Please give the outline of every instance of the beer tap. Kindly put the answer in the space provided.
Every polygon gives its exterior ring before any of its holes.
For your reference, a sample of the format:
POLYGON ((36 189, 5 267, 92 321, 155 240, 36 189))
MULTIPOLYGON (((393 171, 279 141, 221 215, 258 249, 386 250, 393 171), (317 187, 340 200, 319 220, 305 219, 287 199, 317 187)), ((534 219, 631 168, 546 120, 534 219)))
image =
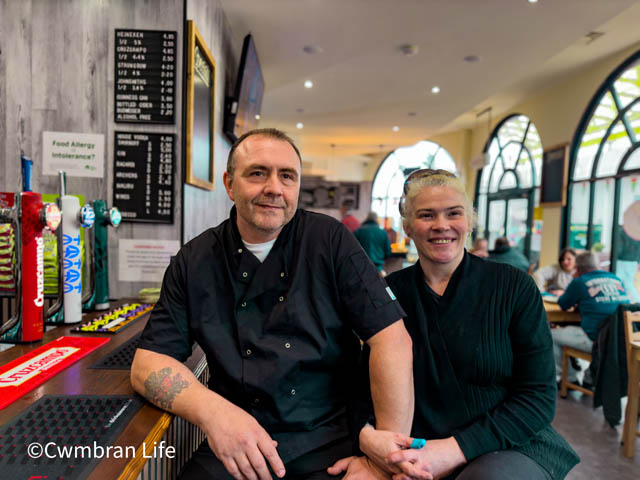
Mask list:
POLYGON ((44 329, 43 315, 44 297, 44 271, 43 262, 44 244, 42 232, 45 227, 55 232, 62 218, 59 209, 55 204, 43 203, 41 195, 31 191, 31 181, 32 161, 23 155, 21 157, 22 169, 23 191, 14 195, 7 195, 13 202, 6 208, 0 208, 0 221, 12 224, 15 234, 15 261, 13 265, 13 275, 15 283, 16 313, 0 327, 0 343, 23 343, 42 340, 44 329))

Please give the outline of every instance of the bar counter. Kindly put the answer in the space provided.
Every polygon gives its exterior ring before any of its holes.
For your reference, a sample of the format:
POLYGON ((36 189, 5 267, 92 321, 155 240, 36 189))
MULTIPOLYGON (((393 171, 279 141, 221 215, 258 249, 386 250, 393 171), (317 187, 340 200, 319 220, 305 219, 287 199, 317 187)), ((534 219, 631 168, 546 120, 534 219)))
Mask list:
MULTIPOLYGON (((136 447, 135 458, 103 458, 86 478, 95 479, 175 478, 178 471, 205 437, 201 431, 182 419, 161 410, 147 401, 113 444, 126 451, 126 447, 136 447), (154 444, 163 440, 176 448, 175 458, 143 458, 142 442, 146 445, 146 456, 150 455, 154 444)), ((91 334, 70 332, 80 324, 63 325, 46 332, 42 341, 31 344, 19 344, 0 353, 0 366, 62 336, 93 336, 110 337, 110 341, 62 371, 0 411, 0 425, 5 424, 46 394, 69 395, 79 394, 92 395, 135 395, 130 383, 130 370, 89 369, 91 365, 142 331, 149 317, 148 312, 117 334, 91 334)), ((198 345, 186 363, 204 385, 209 379, 205 356, 198 345)), ((83 314, 83 322, 95 317, 104 312, 83 314)), ((117 308, 126 302, 113 302, 111 309, 117 308)))

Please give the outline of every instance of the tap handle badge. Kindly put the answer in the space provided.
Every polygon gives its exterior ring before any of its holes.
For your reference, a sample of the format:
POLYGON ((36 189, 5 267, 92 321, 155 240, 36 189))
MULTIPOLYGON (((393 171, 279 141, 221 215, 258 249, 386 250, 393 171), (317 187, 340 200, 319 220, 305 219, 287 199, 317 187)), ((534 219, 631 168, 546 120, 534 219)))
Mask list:
POLYGON ((90 204, 84 204, 78 212, 78 220, 83 228, 90 228, 94 225, 95 219, 95 212, 90 204))
POLYGON ((48 228, 51 232, 55 232, 59 225, 61 221, 61 214, 60 210, 56 204, 52 203, 44 203, 41 212, 41 221, 42 225, 48 228))
POLYGON ((114 227, 118 227, 121 222, 122 218, 122 216, 118 208, 116 207, 112 207, 109 211, 108 216, 110 224, 114 227))

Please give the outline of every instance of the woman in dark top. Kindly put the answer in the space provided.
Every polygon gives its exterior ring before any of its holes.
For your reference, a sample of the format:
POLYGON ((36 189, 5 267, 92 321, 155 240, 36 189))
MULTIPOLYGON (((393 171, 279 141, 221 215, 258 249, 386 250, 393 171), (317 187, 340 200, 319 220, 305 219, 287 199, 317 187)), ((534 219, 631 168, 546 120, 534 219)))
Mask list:
POLYGON ((367 426, 360 433, 360 448, 379 465, 397 469, 394 479, 444 477, 463 479, 561 479, 579 460, 574 451, 551 426, 555 408, 556 388, 551 336, 540 295, 535 283, 527 274, 505 264, 490 262, 467 253, 464 244, 473 227, 474 213, 461 182, 451 173, 439 170, 418 170, 407 179, 404 197, 400 204, 405 232, 415 243, 419 256, 417 264, 388 276, 387 282, 407 314, 405 324, 413 340, 415 407, 412 436, 427 439, 426 446, 420 449, 407 448, 413 439, 367 426))

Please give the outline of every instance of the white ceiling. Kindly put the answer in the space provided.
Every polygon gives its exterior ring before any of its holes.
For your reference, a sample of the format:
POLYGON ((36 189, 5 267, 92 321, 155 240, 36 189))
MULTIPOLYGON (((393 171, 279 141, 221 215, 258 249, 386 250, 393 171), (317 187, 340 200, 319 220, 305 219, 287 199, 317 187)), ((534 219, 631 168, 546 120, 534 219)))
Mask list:
POLYGON ((278 126, 293 135, 305 156, 356 156, 411 144, 437 133, 475 125, 476 113, 491 105, 495 118, 530 94, 567 74, 640 41, 640 0, 540 0, 533 5, 526 0, 220 0, 239 47, 247 32, 254 36, 266 84, 260 126, 278 126), (414 43, 420 50, 413 56, 403 56, 399 46, 414 43), (302 50, 307 45, 318 47, 323 51, 309 56, 302 50), (594 31, 606 34, 589 43, 586 35, 594 31), (474 63, 464 62, 463 57, 477 54, 482 60, 474 63), (315 86, 307 90, 302 84, 309 78, 315 86), (442 89, 437 96, 430 92, 435 84, 442 89), (297 121, 305 124, 302 130, 295 129, 297 121), (394 125, 401 127, 398 132, 391 131, 394 125))

